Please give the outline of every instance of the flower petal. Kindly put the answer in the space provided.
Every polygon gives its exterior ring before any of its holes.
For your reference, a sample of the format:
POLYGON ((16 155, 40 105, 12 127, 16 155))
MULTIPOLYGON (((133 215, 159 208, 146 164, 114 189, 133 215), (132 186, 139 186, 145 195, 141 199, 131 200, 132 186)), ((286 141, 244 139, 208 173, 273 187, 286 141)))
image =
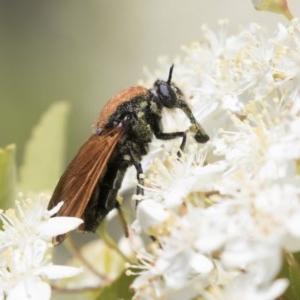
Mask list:
POLYGON ((82 272, 82 270, 83 269, 74 267, 57 265, 48 265, 44 267, 43 267, 40 272, 41 275, 45 275, 48 278, 54 280, 52 279, 57 279, 76 276, 82 272))
POLYGON ((81 224, 83 223, 83 220, 75 217, 54 217, 49 219, 45 222, 43 223, 39 226, 39 231, 43 234, 47 236, 53 237, 58 235, 63 234, 75 229, 81 224))
POLYGON ((51 295, 51 289, 49 285, 38 278, 30 278, 29 280, 17 282, 19 283, 7 291, 7 300, 42 300, 40 299, 46 300, 50 299, 51 295))

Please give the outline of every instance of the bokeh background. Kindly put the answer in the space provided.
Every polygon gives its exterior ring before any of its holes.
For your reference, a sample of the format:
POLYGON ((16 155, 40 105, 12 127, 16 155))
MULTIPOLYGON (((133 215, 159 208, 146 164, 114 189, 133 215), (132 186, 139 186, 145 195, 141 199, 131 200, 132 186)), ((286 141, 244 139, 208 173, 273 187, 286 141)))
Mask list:
MULTIPOLYGON (((66 163, 70 160, 80 145, 90 133, 92 124, 106 100, 122 88, 136 84, 139 78, 143 78, 143 66, 155 69, 157 57, 161 55, 174 55, 180 53, 180 46, 201 38, 201 25, 205 23, 216 29, 218 19, 228 18, 230 22, 230 31, 235 34, 241 26, 257 21, 275 31, 277 22, 288 23, 284 16, 255 11, 250 0, 91 0, 5 0, 0 1, 0 148, 10 143, 17 143, 17 161, 21 162, 25 144, 29 137, 33 127, 38 121, 41 115, 53 103, 60 100, 69 100, 72 108, 67 138, 68 144, 66 163)), ((300 0, 289 0, 290 9, 296 17, 300 11, 300 0)))

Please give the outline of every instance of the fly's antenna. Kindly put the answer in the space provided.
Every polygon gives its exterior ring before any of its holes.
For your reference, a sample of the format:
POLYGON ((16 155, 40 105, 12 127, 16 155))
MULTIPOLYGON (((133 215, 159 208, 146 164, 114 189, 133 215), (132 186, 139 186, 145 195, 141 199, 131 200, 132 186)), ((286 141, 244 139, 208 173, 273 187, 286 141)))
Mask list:
POLYGON ((172 74, 173 72, 174 64, 172 64, 169 71, 169 74, 167 82, 168 85, 171 85, 172 74))

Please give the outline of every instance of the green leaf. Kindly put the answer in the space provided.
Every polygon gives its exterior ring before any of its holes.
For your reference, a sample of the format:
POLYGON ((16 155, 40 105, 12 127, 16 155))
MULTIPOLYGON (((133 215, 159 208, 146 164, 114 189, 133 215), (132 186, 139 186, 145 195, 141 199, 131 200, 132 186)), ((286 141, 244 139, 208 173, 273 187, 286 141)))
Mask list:
POLYGON ((32 193, 51 191, 54 187, 62 171, 63 164, 66 145, 66 131, 69 112, 69 104, 63 101, 53 104, 50 108, 42 117, 38 125, 34 129, 31 137, 25 149, 23 164, 20 170, 20 187, 23 192, 32 193))
POLYGON ((299 263, 300 253, 293 254, 291 253, 286 253, 285 258, 282 269, 279 277, 289 278, 290 283, 287 289, 284 294, 284 295, 287 299, 300 300, 300 276, 299 263))
POLYGON ((0 149, 0 208, 6 208, 15 200, 16 192, 16 172, 15 153, 16 147, 12 144, 0 149))
POLYGON ((289 267, 289 274, 290 284, 290 288, 292 292, 293 298, 290 299, 300 300, 300 274, 299 265, 300 253, 296 253, 294 254, 293 255, 293 262, 289 267))
POLYGON ((109 285, 102 289, 96 300, 115 300, 119 299, 126 300, 132 299, 133 295, 133 293, 130 289, 131 284, 135 278, 134 276, 127 276, 124 271, 113 283, 109 285))

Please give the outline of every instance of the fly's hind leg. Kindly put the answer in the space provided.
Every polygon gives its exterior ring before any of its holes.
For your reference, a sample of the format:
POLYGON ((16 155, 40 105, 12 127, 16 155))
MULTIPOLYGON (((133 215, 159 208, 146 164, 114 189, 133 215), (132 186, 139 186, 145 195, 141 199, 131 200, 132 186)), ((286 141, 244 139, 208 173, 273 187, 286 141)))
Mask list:
POLYGON ((127 223, 122 210, 120 204, 117 199, 118 192, 121 186, 126 170, 126 168, 119 168, 116 174, 115 181, 114 179, 113 185, 109 192, 105 206, 106 206, 108 210, 115 208, 117 209, 120 220, 126 237, 128 237, 129 233, 128 232, 128 228, 127 223))
POLYGON ((106 201, 105 206, 107 209, 109 211, 117 206, 117 200, 116 200, 118 192, 121 186, 126 170, 126 168, 118 168, 116 174, 115 173, 115 178, 111 187, 108 193, 106 201))
MULTIPOLYGON (((144 175, 142 167, 140 161, 141 159, 139 155, 134 151, 134 147, 133 143, 129 142, 127 145, 128 152, 130 156, 132 164, 133 164, 137 172, 137 178, 138 184, 136 190, 136 194, 139 195, 144 195, 144 188, 143 190, 144 182, 144 175)), ((138 198, 136 201, 136 208, 140 200, 138 198)))

